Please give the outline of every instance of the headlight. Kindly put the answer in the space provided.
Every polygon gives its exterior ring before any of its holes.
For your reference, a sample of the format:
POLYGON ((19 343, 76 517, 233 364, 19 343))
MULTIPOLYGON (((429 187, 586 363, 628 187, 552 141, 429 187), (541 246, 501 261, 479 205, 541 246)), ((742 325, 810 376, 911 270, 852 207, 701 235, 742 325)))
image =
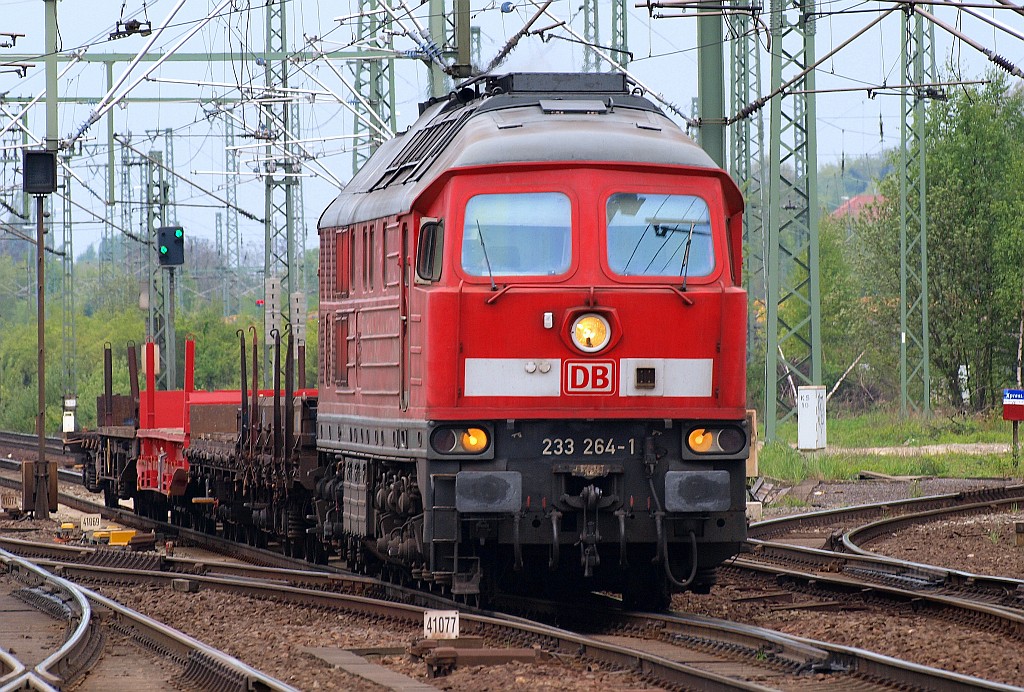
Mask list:
POLYGON ((454 454, 480 454, 487 450, 490 442, 488 433, 485 429, 478 427, 443 427, 433 431, 430 440, 431 447, 436 452, 443 455, 454 454))
POLYGON ((574 344, 582 351, 590 353, 600 351, 609 343, 611 335, 611 329, 607 320, 602 316, 592 313, 579 316, 573 323, 571 333, 574 344))
POLYGON ((694 428, 689 431, 686 438, 686 445, 691 452, 698 454, 721 454, 732 455, 740 453, 746 444, 746 434, 742 429, 736 426, 726 426, 717 428, 705 427, 694 428))

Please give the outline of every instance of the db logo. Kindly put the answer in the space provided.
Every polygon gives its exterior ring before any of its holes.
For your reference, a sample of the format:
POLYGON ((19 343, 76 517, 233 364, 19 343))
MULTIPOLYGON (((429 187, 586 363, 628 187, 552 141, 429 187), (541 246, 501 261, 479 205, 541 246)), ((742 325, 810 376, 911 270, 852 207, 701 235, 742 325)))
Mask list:
POLYGON ((565 394, 610 394, 615 392, 615 361, 565 361, 563 373, 563 389, 565 394))

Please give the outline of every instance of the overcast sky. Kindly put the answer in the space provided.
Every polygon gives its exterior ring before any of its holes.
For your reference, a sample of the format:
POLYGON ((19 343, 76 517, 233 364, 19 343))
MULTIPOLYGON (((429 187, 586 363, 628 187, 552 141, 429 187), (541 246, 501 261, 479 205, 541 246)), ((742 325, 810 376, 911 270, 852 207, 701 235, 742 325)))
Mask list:
MULTIPOLYGON (((175 169, 223 196, 225 183, 221 117, 207 117, 211 98, 238 95, 238 91, 214 84, 263 83, 262 68, 245 55, 261 51, 264 44, 263 2, 233 1, 228 12, 197 32, 180 50, 187 52, 232 51, 241 57, 236 63, 168 63, 153 74, 161 80, 194 80, 190 85, 157 80, 140 85, 131 96, 178 96, 186 101, 180 104, 131 104, 114 110, 117 134, 131 133, 133 144, 146 151, 164 146, 146 139, 146 130, 174 129, 175 169)), ((900 84, 900 16, 897 10, 819 68, 816 85, 823 90, 857 89, 817 95, 819 164, 880 152, 899 145, 900 102, 896 95, 867 96, 867 87, 900 84)), ((633 71, 640 80, 688 113, 696 90, 696 20, 689 18, 655 19, 629 2, 628 29, 633 71)), ((119 20, 148 19, 155 28, 162 24, 179 0, 150 0, 129 0, 126 5, 108 0, 64 0, 57 5, 62 49, 86 48, 90 55, 115 52, 135 54, 149 39, 137 35, 111 42, 107 37, 119 20)), ((357 2, 293 2, 287 4, 290 49, 299 50, 310 37, 321 37, 324 51, 351 45, 352 22, 340 23, 335 19, 356 12, 357 2)), ((310 163, 305 170, 317 177, 303 178, 308 244, 315 244, 316 219, 338 189, 330 177, 343 182, 351 176, 351 155, 343 138, 307 144, 307 148, 329 175, 310 163)), ((544 35, 525 37, 498 71, 577 71, 584 66, 583 52, 566 31, 554 29, 544 35)), ((847 1, 821 4, 816 36, 817 56, 822 57, 891 8, 892 3, 847 1)), ((473 22, 482 29, 482 61, 485 65, 537 10, 534 4, 519 1, 502 9, 502 2, 472 0, 473 22)), ((43 51, 44 3, 39 0, 0 1, 0 31, 26 34, 14 48, 0 48, 0 58, 43 51)), ((1017 65, 1024 65, 1024 40, 945 4, 934 9, 936 16, 1017 65)), ((352 133, 352 117, 333 99, 320 96, 303 106, 301 138, 336 137, 352 133)), ((977 51, 936 28, 937 61, 963 80, 980 79, 992 65, 977 51)), ((179 181, 177 186, 178 220, 194 234, 213 238, 217 201, 179 181)), ((427 96, 426 70, 420 61, 403 60, 397 70, 396 83, 400 130, 414 121, 418 103, 427 96)), ((105 153, 73 159, 73 167, 85 185, 72 189, 75 201, 103 217, 105 153)), ((106 92, 102 65, 74 65, 60 81, 61 95, 98 99, 106 92)), ((219 3, 191 0, 178 11, 152 49, 161 52, 173 46, 219 3)), ((320 61, 292 74, 289 86, 322 91, 321 83, 344 99, 352 98, 333 70, 350 75, 341 61, 329 66, 320 61)), ((44 89, 44 67, 39 60, 24 79, 12 72, 0 72, 0 89, 8 98, 38 96, 44 89)), ((263 183, 253 175, 239 179, 238 204, 263 216, 263 183)), ((84 126, 93 105, 61 105, 59 131, 64 138, 84 126)), ((100 237, 100 222, 76 210, 75 252, 80 253, 100 237)), ((558 1, 551 5, 551 12, 582 36, 583 19, 578 2, 558 1)), ((1024 32, 1024 17, 1008 9, 974 9, 1017 32, 1024 32)), ((106 145, 106 121, 89 127, 80 140, 88 148, 106 145)), ((29 126, 37 137, 45 135, 42 103, 29 111, 29 126)), ((262 243, 263 226, 241 219, 244 241, 262 243)), ((246 127, 253 131, 260 119, 251 105, 238 111, 246 127)), ((602 41, 610 40, 609 5, 601 2, 602 41)), ((402 51, 416 48, 411 38, 396 35, 394 46, 402 51)), ((410 6, 421 25, 427 26, 427 5, 410 6)), ((768 92, 770 64, 766 54, 762 60, 763 91, 768 92)), ((243 171, 257 166, 249 153, 242 154, 243 171)), ((7 167, 4 184, 20 186, 7 167)), ((145 64, 135 69, 126 86, 146 69, 145 64)), ((535 27, 551 26, 555 21, 543 17, 535 27)), ((126 63, 116 65, 115 80, 126 70, 126 63)), ((7 102, 7 113, 17 112, 22 106, 7 102)), ((415 25, 406 15, 402 23, 411 28, 415 25)))

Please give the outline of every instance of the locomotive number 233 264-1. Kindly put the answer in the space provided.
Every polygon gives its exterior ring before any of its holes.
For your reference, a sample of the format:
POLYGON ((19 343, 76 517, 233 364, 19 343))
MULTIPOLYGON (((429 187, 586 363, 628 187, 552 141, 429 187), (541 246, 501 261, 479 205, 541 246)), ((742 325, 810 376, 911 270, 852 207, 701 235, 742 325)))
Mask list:
POLYGON ((617 441, 613 438, 567 438, 543 438, 541 454, 547 456, 562 456, 577 455, 592 456, 636 453, 637 443, 633 437, 617 441))

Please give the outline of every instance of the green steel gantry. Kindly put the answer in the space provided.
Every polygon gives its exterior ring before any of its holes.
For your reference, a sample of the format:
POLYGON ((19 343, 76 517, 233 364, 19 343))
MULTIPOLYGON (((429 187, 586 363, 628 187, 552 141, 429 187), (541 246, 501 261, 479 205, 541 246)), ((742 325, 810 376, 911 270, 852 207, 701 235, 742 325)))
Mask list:
MULTIPOLYGON (((601 46, 599 0, 584 0, 581 6, 584 27, 583 36, 585 42, 589 45, 584 48, 584 56, 583 71, 588 73, 599 72, 602 68, 603 59, 591 46, 601 46)), ((612 56, 625 70, 629 66, 627 7, 625 0, 610 0, 610 48, 612 56)))
POLYGON ((906 417, 911 410, 930 415, 930 358, 928 308, 928 281, 925 153, 925 106, 930 94, 928 85, 935 76, 934 25, 927 22, 920 14, 903 12, 900 18, 904 41, 901 57, 901 72, 905 81, 901 93, 901 118, 900 239, 900 373, 901 415, 906 417))
MULTIPOLYGON (((745 204, 743 237, 745 257, 745 282, 748 293, 748 363, 756 348, 763 348, 764 330, 757 320, 766 301, 766 237, 763 180, 765 171, 764 158, 764 121, 761 110, 757 109, 747 117, 737 119, 733 122, 729 138, 730 171, 743 193, 745 204)), ((730 19, 732 102, 734 109, 755 102, 761 94, 761 52, 752 14, 740 13, 730 19)))
POLYGON ((816 0, 799 0, 792 4, 772 0, 770 14, 772 95, 770 113, 768 197, 767 290, 765 432, 767 440, 774 440, 778 423, 792 415, 796 409, 798 386, 822 384, 821 318, 820 309, 815 72, 810 68, 815 62, 816 0), (781 85, 791 81, 790 93, 784 95, 781 85))
POLYGON ((71 152, 66 151, 59 154, 59 158, 64 164, 61 169, 63 205, 62 226, 62 251, 60 256, 62 267, 62 381, 64 397, 74 398, 77 388, 75 348, 75 336, 74 265, 72 195, 72 177, 70 173, 71 152))
MULTIPOLYGON (((261 116, 259 137, 267 140, 262 167, 265 189, 264 342, 268 347, 274 343, 274 332, 283 333, 292 322, 291 297, 298 287, 294 272, 296 219, 302 212, 297 206, 296 188, 301 184, 301 167, 298 148, 294 142, 300 138, 299 122, 288 98, 295 98, 288 90, 289 73, 286 0, 268 0, 266 6, 266 54, 282 56, 278 59, 267 58, 264 63, 265 98, 259 105, 261 116)), ((265 382, 269 382, 270 349, 265 349, 264 370, 265 382)))

